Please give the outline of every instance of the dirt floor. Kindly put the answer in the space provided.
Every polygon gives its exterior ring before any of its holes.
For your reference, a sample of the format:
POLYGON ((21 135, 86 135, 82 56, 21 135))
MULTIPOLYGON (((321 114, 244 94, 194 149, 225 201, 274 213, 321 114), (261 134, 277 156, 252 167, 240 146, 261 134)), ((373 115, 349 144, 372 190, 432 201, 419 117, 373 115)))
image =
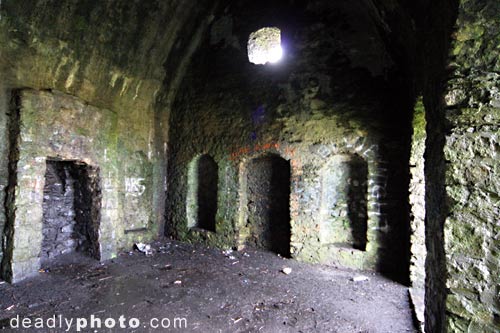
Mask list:
POLYGON ((359 272, 297 262, 267 252, 251 250, 236 252, 224 251, 164 240, 153 244, 154 253, 148 256, 138 251, 121 254, 117 259, 101 264, 74 254, 63 259, 37 277, 15 285, 0 283, 0 327, 7 331, 48 332, 64 332, 68 326, 66 320, 73 320, 70 332, 75 332, 77 318, 82 332, 324 332, 385 332, 390 333, 415 332, 408 300, 408 289, 371 272, 359 272), (21 328, 23 318, 30 318, 33 326, 37 324, 39 329, 24 330, 8 328, 11 323, 16 324, 17 317, 21 328), (291 268, 291 273, 285 274, 282 268, 291 268), (100 319, 102 327, 97 328, 100 319))

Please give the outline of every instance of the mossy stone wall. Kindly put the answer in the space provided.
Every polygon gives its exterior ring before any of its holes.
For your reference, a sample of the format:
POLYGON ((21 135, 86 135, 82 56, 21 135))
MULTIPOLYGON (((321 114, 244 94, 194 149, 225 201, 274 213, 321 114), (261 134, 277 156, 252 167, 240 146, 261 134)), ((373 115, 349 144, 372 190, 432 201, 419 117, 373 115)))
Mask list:
MULTIPOLYGON (((277 154, 291 162, 291 255, 301 260, 380 270, 390 272, 403 280, 409 280, 409 207, 408 203, 410 118, 412 104, 404 82, 391 83, 394 62, 375 26, 379 24, 371 15, 370 8, 360 12, 360 4, 322 4, 315 2, 306 7, 284 5, 282 18, 273 15, 274 7, 262 13, 258 20, 254 21, 258 6, 241 8, 236 5, 213 21, 218 33, 205 38, 186 74, 170 119, 169 174, 167 207, 169 234, 180 239, 226 248, 240 245, 240 232, 247 221, 246 187, 245 182, 248 164, 252 159, 268 154, 277 154), (337 155, 356 156, 366 162, 368 170, 366 201, 368 226, 366 251, 336 244, 335 239, 322 239, 322 230, 329 229, 350 232, 345 223, 346 215, 326 216, 320 210, 328 205, 323 181, 337 155), (218 208, 215 234, 189 229, 186 215, 187 188, 190 182, 189 163, 200 154, 210 154, 219 165, 218 208), (262 22, 282 28, 282 36, 287 48, 285 57, 281 64, 259 66, 249 63, 245 47, 249 34, 261 27, 262 22), (329 16, 335 24, 327 25, 317 18, 329 16), (367 38, 373 45, 365 54, 367 38)), ((347 207, 337 207, 340 212, 347 207)))
POLYGON ((82 161, 98 170, 102 198, 99 237, 101 260, 116 257, 118 249, 131 246, 134 241, 149 239, 157 233, 154 221, 152 198, 153 194, 152 170, 154 161, 147 157, 148 146, 143 144, 134 136, 148 131, 151 125, 147 122, 133 134, 120 129, 121 116, 108 110, 95 108, 73 97, 55 92, 43 92, 32 90, 18 91, 19 135, 14 144, 19 153, 16 168, 17 181, 10 207, 15 213, 6 242, 10 258, 4 262, 4 272, 7 279, 16 282, 37 272, 40 267, 40 255, 42 236, 42 205, 46 163, 47 158, 82 161), (126 234, 126 230, 132 230, 145 228, 142 234, 126 234))
POLYGON ((498 332, 500 328, 500 177, 500 92, 500 31, 499 27, 500 3, 496 1, 461 0, 456 30, 451 52, 451 64, 453 71, 447 85, 445 99, 447 107, 445 114, 448 126, 444 151, 446 162, 446 190, 450 212, 444 224, 444 237, 448 278, 447 285, 449 291, 446 302, 448 330, 460 332, 498 332))

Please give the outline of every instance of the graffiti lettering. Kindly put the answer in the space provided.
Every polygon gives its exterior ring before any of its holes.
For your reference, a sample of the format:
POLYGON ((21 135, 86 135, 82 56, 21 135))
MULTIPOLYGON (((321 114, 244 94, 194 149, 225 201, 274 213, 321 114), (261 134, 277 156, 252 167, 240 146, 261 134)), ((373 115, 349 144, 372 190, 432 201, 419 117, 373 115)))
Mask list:
POLYGON ((131 178, 125 178, 125 184, 126 196, 132 196, 137 197, 143 195, 146 189, 145 185, 141 183, 146 179, 142 178, 137 178, 133 177, 131 178))

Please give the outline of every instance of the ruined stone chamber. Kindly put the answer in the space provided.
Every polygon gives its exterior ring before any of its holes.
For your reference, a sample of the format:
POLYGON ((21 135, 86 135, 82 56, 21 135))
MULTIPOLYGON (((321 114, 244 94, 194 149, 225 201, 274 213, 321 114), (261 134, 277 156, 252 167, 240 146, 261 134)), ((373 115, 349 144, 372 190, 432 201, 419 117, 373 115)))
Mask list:
POLYGON ((0 278, 15 283, 34 275, 62 255, 78 253, 103 262, 138 243, 163 237, 225 249, 255 248, 300 261, 376 271, 409 287, 417 318, 425 332, 500 332, 500 179, 499 138, 500 108, 499 0, 432 0, 412 1, 366 0, 265 0, 66 1, 33 1, 1 0, 0 5, 0 278))
POLYGON ((402 282, 408 282, 410 262, 410 225, 408 196, 412 101, 409 82, 404 81, 372 19, 370 10, 339 3, 331 4, 289 5, 281 2, 272 6, 258 2, 252 5, 234 5, 230 14, 220 14, 205 35, 188 68, 171 113, 168 166, 167 234, 186 241, 201 242, 214 246, 243 248, 248 246, 266 249, 281 255, 311 262, 379 270, 402 282), (284 55, 280 62, 255 65, 260 61, 259 54, 249 59, 245 45, 253 52, 260 46, 257 32, 265 21, 269 41, 280 32, 284 55), (200 156, 208 156, 217 169, 216 183, 203 199, 196 194, 208 177, 197 172, 200 156), (202 227, 202 210, 213 217, 214 226, 202 227), (205 203, 216 203, 216 209, 201 206, 205 203), (363 48, 369 39, 375 46, 369 49, 363 48), (328 25, 319 20, 320 16, 334 23, 328 25), (345 54, 346 47, 360 51, 345 54))

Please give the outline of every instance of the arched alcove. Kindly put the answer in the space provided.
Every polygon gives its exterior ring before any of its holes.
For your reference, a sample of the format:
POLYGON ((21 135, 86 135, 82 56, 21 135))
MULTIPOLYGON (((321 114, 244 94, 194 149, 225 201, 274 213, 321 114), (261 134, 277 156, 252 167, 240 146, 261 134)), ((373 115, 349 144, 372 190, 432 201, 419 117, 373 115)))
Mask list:
POLYGON ((322 219, 323 223, 322 234, 322 241, 325 243, 332 243, 341 246, 347 246, 355 249, 365 251, 367 242, 367 200, 368 166, 366 161, 357 155, 339 155, 332 158, 324 170, 322 180, 322 219))
POLYGON ((197 228, 215 232, 216 228, 217 199, 218 187, 218 165, 211 156, 205 154, 197 157, 192 161, 189 169, 187 211, 188 223, 188 227, 193 228, 197 228))

